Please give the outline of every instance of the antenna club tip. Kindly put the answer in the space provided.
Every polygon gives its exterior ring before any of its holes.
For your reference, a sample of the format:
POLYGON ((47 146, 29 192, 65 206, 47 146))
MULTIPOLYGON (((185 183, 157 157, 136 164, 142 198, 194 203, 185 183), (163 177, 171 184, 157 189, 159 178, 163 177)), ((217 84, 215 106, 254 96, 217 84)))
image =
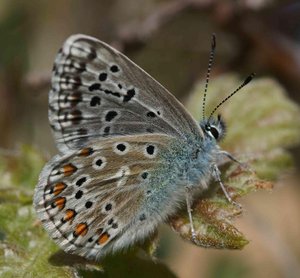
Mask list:
POLYGON ((216 35, 214 32, 212 35, 211 42, 211 46, 213 50, 216 48, 216 35))
POLYGON ((256 73, 251 73, 245 80, 243 84, 244 85, 245 85, 252 81, 253 78, 255 77, 256 73))

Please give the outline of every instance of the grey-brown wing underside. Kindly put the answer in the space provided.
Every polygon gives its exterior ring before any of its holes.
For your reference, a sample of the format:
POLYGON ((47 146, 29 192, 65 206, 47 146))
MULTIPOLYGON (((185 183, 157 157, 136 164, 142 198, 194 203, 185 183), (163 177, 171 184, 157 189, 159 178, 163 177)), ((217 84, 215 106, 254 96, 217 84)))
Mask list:
POLYGON ((197 124, 191 116, 177 100, 162 86, 144 71, 125 56, 105 43, 91 37, 83 35, 73 35, 67 39, 56 58, 53 70, 52 83, 49 99, 49 117, 59 150, 63 153, 86 146, 100 137, 109 137, 126 135, 159 133, 184 138, 196 135, 201 136, 201 132, 197 124))
POLYGON ((80 149, 63 156, 58 155, 48 162, 41 173, 38 185, 35 190, 34 203, 38 216, 46 230, 61 248, 68 252, 80 255, 90 259, 96 259, 111 251, 124 248, 150 235, 157 226, 159 219, 167 215, 163 210, 159 210, 157 215, 149 212, 144 205, 147 198, 155 194, 155 189, 159 186, 161 181, 157 175, 157 171, 166 165, 166 161, 161 157, 161 153, 166 152, 175 139, 165 135, 150 134, 152 135, 123 136, 112 138, 103 138, 86 148, 80 149))

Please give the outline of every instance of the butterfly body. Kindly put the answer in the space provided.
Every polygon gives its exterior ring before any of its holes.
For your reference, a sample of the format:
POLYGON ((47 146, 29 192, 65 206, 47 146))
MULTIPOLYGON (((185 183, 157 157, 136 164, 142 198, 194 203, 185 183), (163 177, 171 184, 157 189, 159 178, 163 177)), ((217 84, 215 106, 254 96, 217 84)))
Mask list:
POLYGON ((49 118, 56 142, 61 154, 54 157, 46 165, 41 173, 34 197, 34 204, 39 218, 50 235, 65 251, 83 256, 90 259, 98 259, 109 253, 129 246, 150 236, 161 222, 165 221, 183 205, 187 188, 197 191, 205 190, 212 175, 212 167, 217 163, 219 156, 219 149, 217 142, 223 130, 221 119, 204 122, 199 125, 173 96, 164 88, 125 56, 106 44, 88 36, 74 35, 67 40, 57 56, 53 70, 52 87, 49 97, 49 118))

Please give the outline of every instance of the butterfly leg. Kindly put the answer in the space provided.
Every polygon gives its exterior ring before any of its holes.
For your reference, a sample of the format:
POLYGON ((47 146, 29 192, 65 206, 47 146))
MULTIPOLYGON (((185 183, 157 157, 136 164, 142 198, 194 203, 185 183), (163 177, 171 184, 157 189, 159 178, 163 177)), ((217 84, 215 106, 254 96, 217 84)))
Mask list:
POLYGON ((226 189, 221 179, 220 171, 217 166, 216 164, 214 165, 213 166, 213 175, 214 179, 218 182, 221 187, 223 192, 224 192, 225 197, 227 198, 228 202, 238 207, 239 208, 241 208, 241 205, 238 203, 232 200, 232 199, 226 189))
POLYGON ((243 163, 241 162, 233 156, 233 155, 226 151, 223 150, 219 152, 220 154, 225 156, 236 163, 242 168, 249 171, 253 172, 253 171, 249 166, 247 163, 243 163))
POLYGON ((233 155, 226 151, 223 150, 219 152, 220 154, 225 156, 231 160, 235 162, 241 166, 243 167, 244 164, 234 157, 233 155))
POLYGON ((192 204, 191 199, 191 187, 187 186, 186 187, 186 200, 187 210, 189 218, 191 230, 192 240, 194 242, 196 242, 196 233, 194 227, 192 215, 192 207, 191 209, 192 204))

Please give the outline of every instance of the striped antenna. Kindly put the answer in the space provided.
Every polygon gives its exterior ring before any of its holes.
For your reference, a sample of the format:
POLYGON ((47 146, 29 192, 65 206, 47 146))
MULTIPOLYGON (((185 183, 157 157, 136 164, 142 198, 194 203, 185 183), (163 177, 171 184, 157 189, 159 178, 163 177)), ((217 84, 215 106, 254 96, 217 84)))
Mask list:
POLYGON ((212 111, 208 119, 208 123, 209 121, 218 108, 234 95, 250 82, 254 78, 255 74, 256 73, 251 73, 239 87, 235 90, 228 96, 219 103, 212 111))
POLYGON ((205 106, 207 93, 209 80, 212 66, 215 54, 216 42, 216 36, 213 32, 211 40, 211 48, 210 55, 209 59, 207 72, 206 77, 205 90, 204 88, 203 102, 202 111, 203 115, 202 116, 204 121, 205 117, 205 106))

